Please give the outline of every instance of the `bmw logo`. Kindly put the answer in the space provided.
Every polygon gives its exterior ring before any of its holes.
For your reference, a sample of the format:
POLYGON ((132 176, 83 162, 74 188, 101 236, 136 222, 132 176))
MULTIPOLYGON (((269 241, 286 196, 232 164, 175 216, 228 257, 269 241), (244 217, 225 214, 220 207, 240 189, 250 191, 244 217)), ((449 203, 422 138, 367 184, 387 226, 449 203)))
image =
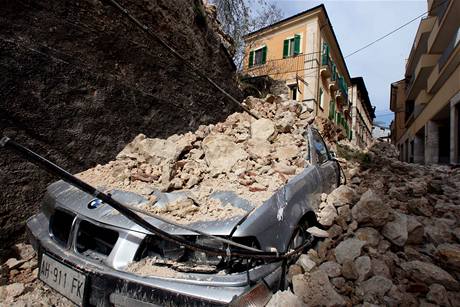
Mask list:
POLYGON ((98 199, 94 199, 88 204, 88 208, 91 209, 95 209, 99 207, 99 206, 103 204, 102 200, 98 199))

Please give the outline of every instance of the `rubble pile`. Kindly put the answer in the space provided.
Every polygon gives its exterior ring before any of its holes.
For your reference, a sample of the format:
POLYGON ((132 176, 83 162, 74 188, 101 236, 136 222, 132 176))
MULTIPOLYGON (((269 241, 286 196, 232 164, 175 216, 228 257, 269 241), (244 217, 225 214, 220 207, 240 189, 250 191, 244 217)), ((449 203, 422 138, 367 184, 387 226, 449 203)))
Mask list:
MULTIPOLYGON (((308 125, 316 122, 317 126, 328 131, 329 127, 323 119, 317 119, 298 102, 287 99, 285 95, 277 96, 268 95, 265 99, 249 98, 242 102, 261 118, 257 120, 246 113, 234 113, 224 121, 214 125, 200 126, 197 131, 179 135, 173 135, 166 139, 150 138, 140 134, 119 153, 115 160, 80 173, 80 178, 94 185, 110 189, 117 189, 134 192, 149 197, 153 204, 156 199, 151 195, 155 191, 168 192, 187 189, 192 197, 180 203, 157 209, 153 206, 148 206, 157 214, 164 214, 178 222, 189 222, 211 217, 216 212, 216 219, 241 214, 240 209, 210 200, 209 195, 217 190, 231 191, 256 206, 266 200, 280 187, 291 178, 302 171, 307 166, 307 141, 304 134, 308 125), (177 214, 178 210, 182 210, 184 214, 177 214), (225 216, 220 216, 223 211, 225 216)), ((337 131, 326 135, 329 140, 336 136, 337 131)))
POLYGON ((348 161, 347 176, 350 184, 341 186, 328 195, 323 194, 318 214, 318 221, 328 233, 327 237, 289 268, 288 279, 291 283, 291 290, 279 292, 271 299, 270 306, 282 306, 288 303, 298 306, 349 306, 353 305, 372 306, 380 305, 391 306, 460 306, 460 169, 450 168, 446 166, 426 166, 401 162, 396 159, 397 153, 393 146, 386 143, 376 143, 367 154, 372 162, 359 168, 356 161, 348 161))
POLYGON ((57 307, 72 306, 73 303, 49 288, 45 284, 38 280, 38 266, 36 254, 31 245, 20 243, 13 246, 14 257, 7 260, 0 268, 0 306, 53 306, 57 307))

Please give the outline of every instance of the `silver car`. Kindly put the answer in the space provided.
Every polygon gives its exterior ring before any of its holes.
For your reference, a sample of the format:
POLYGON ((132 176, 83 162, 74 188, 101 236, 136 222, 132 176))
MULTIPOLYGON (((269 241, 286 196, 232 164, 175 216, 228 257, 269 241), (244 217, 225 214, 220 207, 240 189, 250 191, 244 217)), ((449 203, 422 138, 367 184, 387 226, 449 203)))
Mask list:
MULTIPOLYGON (((43 201, 41 212, 29 219, 27 225, 30 240, 38 252, 40 265, 39 278, 78 305, 99 306, 175 306, 216 305, 255 306, 265 304, 273 292, 285 286, 286 265, 296 259, 279 260, 247 259, 211 255, 163 240, 122 215, 115 214, 111 207, 61 180, 49 186, 43 201), (133 263, 140 263, 146 259, 156 259, 167 271, 158 270, 158 274, 138 274, 126 269, 133 263)), ((308 141, 307 159, 310 163, 301 173, 294 177, 260 206, 256 208, 247 201, 228 191, 215 192, 211 197, 223 200, 244 210, 246 214, 219 221, 196 222, 186 226, 206 233, 264 251, 270 251, 282 254, 313 240, 305 229, 316 224, 315 211, 319 204, 321 193, 328 193, 340 183, 340 167, 329 151, 317 129, 308 128, 305 136, 308 141)), ((169 233, 199 244, 229 250, 238 250, 238 247, 196 233, 147 216, 146 220, 153 225, 169 233)), ((148 202, 145 198, 137 194, 115 190, 110 192, 112 197, 122 203, 139 206, 148 202)), ((155 192, 160 202, 172 201, 186 192, 163 193, 155 192)))

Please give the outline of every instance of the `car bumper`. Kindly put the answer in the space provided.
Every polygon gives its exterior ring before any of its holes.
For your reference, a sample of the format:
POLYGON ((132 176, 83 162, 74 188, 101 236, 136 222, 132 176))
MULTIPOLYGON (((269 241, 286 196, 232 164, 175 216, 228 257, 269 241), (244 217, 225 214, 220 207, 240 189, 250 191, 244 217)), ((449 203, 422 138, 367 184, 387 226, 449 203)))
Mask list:
POLYGON ((258 285, 265 287, 267 291, 259 291, 257 295, 264 295, 269 297, 271 293, 268 289, 276 290, 281 271, 281 263, 264 264, 247 272, 226 275, 206 274, 187 274, 191 278, 184 279, 157 277, 145 277, 115 269, 101 262, 94 261, 70 248, 63 247, 52 238, 49 231, 49 220, 42 212, 27 220, 28 236, 33 246, 38 252, 40 260, 44 252, 56 260, 86 275, 87 283, 85 292, 84 305, 111 306, 181 306, 185 304, 189 306, 217 306, 228 305, 248 293, 258 285))

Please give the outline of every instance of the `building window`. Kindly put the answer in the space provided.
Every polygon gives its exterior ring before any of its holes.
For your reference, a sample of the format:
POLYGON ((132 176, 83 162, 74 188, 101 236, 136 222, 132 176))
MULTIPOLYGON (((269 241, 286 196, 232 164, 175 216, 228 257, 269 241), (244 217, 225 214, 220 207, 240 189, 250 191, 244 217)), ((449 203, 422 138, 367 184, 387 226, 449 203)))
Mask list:
POLYGON ((284 40, 283 51, 283 58, 285 58, 300 54, 300 46, 301 36, 296 34, 294 37, 290 38, 284 40))
POLYGON ((291 85, 290 87, 289 85, 290 91, 290 96, 292 100, 297 100, 297 85, 291 85))
POLYGON ((263 47, 253 50, 250 51, 249 56, 249 67, 251 67, 257 65, 261 65, 266 63, 267 52, 267 48, 268 47, 264 46, 263 47))
POLYGON ((324 109, 324 94, 322 88, 320 88, 320 100, 319 98, 320 103, 319 105, 321 109, 324 109))

